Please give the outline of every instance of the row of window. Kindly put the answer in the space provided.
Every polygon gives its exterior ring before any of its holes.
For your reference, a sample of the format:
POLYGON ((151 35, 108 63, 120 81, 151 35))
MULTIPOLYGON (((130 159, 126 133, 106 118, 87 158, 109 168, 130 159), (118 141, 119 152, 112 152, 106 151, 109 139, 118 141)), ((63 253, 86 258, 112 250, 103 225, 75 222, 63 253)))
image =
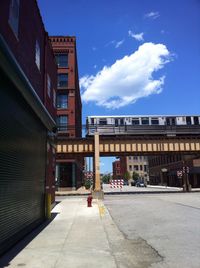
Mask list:
MULTIPOLYGON (((130 122, 131 122, 132 125, 149 125, 151 122, 151 125, 159 125, 159 118, 157 117, 151 117, 153 118, 145 117, 140 118, 132 118, 130 122)), ((185 119, 186 125, 190 125, 195 124, 193 125, 198 125, 200 124, 198 116, 194 116, 193 119, 194 122, 192 124, 192 117, 187 115, 185 119)), ((167 125, 172 126, 177 124, 176 120, 178 120, 174 117, 167 117, 165 123, 167 125)), ((124 118, 115 118, 114 121, 115 126, 117 127, 121 125, 125 125, 126 123, 124 118)), ((99 121, 99 125, 107 125, 107 118, 100 118, 99 121)), ((94 118, 90 118, 91 125, 94 125, 95 123, 94 118)))
MULTIPOLYGON (((9 17, 8 21, 11 28, 17 39, 18 39, 19 22, 20 8, 20 0, 11 0, 10 2, 9 17)), ((36 65, 40 71, 40 46, 38 40, 36 40, 35 43, 35 61, 36 65)))
POLYGON ((129 166, 129 171, 140 171, 138 170, 142 171, 147 172, 147 165, 142 166, 144 165, 132 165, 134 166, 130 165, 129 166))
POLYGON ((129 156, 128 159, 130 160, 143 161, 148 161, 148 157, 144 156, 129 156))
POLYGON ((171 163, 173 163, 177 162, 182 161, 182 155, 165 155, 157 157, 150 159, 149 160, 149 165, 152 166, 159 166, 171 163))

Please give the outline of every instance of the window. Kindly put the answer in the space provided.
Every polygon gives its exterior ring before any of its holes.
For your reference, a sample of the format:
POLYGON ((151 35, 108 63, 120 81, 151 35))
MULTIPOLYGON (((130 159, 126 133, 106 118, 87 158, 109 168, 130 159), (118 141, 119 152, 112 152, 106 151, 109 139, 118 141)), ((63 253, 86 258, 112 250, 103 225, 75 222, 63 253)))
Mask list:
POLYGON ((141 164, 140 166, 140 170, 142 171, 143 170, 143 166, 141 164))
POLYGON ((66 115, 60 115, 62 116, 58 116, 57 119, 57 123, 58 129, 59 131, 63 131, 67 130, 67 120, 68 122, 67 118, 68 119, 66 115))
POLYGON ((91 118, 91 125, 94 125, 94 118, 91 118))
POLYGON ((191 125, 191 117, 186 117, 186 123, 187 125, 191 125))
POLYGON ((134 170, 137 171, 139 170, 138 165, 134 165, 134 170))
POLYGON ((142 117, 142 125, 148 125, 149 123, 149 118, 148 117, 144 117, 143 119, 142 117))
POLYGON ((99 125, 107 125, 107 120, 104 118, 100 119, 99 120, 99 125))
POLYGON ((11 0, 10 4, 9 19, 9 23, 16 37, 18 37, 18 33, 19 19, 19 12, 20 0, 11 0))
POLYGON ((47 92, 49 97, 51 97, 51 80, 49 74, 47 74, 47 92))
POLYGON ((139 125, 140 124, 139 119, 140 118, 133 118, 132 121, 132 125, 139 125))
POLYGON ((131 158, 133 157, 129 156, 129 160, 133 159, 131 158))
POLYGON ((56 107, 56 93, 54 89, 53 92, 53 106, 56 107))
POLYGON ((120 125, 124 125, 124 119, 121 118, 120 121, 120 125))
POLYGON ((57 108, 60 109, 66 109, 68 105, 68 98, 67 94, 58 94, 57 99, 57 108))
POLYGON ((68 74, 58 74, 58 87, 67 87, 68 85, 68 74))
POLYGON ((129 171, 132 171, 132 165, 129 165, 129 171))
POLYGON ((147 167, 149 166, 145 165, 144 166, 144 171, 147 172, 147 167))
POLYGON ((199 125, 199 121, 198 117, 194 117, 194 125, 199 125))
POLYGON ((136 156, 133 157, 134 160, 138 160, 138 157, 136 156))
POLYGON ((159 125, 159 121, 158 118, 151 118, 151 124, 154 125, 159 125))
POLYGON ((66 53, 62 54, 58 54, 54 57, 56 57, 56 60, 58 67, 68 67, 68 54, 66 53))
POLYGON ((35 61, 38 68, 40 71, 40 47, 38 42, 36 39, 35 52, 35 61))

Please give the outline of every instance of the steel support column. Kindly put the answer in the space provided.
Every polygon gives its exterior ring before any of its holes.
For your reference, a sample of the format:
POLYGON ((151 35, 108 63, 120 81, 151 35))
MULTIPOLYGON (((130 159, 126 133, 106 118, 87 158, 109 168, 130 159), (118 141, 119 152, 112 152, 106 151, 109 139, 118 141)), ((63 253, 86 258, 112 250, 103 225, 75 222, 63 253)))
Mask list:
POLYGON ((76 163, 72 163, 72 190, 76 190, 76 169, 75 166, 76 168, 76 163))
POLYGON ((94 136, 94 157, 93 166, 94 164, 93 172, 94 170, 95 187, 93 192, 93 196, 94 198, 103 199, 103 191, 101 190, 100 173, 100 153, 99 138, 99 134, 96 132, 94 136))

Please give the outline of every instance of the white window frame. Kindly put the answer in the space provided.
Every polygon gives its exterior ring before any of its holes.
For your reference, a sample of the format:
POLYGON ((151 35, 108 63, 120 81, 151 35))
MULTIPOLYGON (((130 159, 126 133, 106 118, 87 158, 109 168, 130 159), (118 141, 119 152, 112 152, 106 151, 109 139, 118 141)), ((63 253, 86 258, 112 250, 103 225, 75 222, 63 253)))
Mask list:
POLYGON ((47 75, 47 93, 49 97, 50 99, 51 97, 51 79, 48 73, 47 75))
POLYGON ((56 107, 56 92, 53 88, 53 105, 55 109, 56 107))
POLYGON ((38 40, 36 40, 35 47, 35 62, 39 70, 40 70, 40 46, 38 40))

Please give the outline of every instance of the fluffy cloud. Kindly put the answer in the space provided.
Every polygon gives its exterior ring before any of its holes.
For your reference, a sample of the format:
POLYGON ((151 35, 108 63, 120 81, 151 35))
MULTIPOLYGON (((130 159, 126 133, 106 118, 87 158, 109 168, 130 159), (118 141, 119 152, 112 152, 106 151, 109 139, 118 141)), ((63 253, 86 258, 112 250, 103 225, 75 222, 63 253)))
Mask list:
POLYGON ((159 12, 152 12, 154 11, 150 12, 144 15, 146 16, 143 17, 153 19, 157 19, 159 16, 160 18, 160 16, 159 12))
POLYGON ((160 93, 164 84, 165 76, 155 79, 153 77, 153 73, 164 67, 164 65, 170 61, 170 53, 165 45, 161 44, 145 43, 139 47, 137 51, 118 60, 112 66, 106 66, 94 76, 85 76, 80 79, 80 84, 82 95, 82 100, 85 102, 94 101, 97 105, 112 109, 116 109, 130 104, 135 102, 139 99, 154 94, 160 93))
POLYGON ((134 34, 130 29, 128 32, 128 35, 132 37, 138 41, 144 41, 143 35, 145 34, 143 32, 138 34, 134 34))

